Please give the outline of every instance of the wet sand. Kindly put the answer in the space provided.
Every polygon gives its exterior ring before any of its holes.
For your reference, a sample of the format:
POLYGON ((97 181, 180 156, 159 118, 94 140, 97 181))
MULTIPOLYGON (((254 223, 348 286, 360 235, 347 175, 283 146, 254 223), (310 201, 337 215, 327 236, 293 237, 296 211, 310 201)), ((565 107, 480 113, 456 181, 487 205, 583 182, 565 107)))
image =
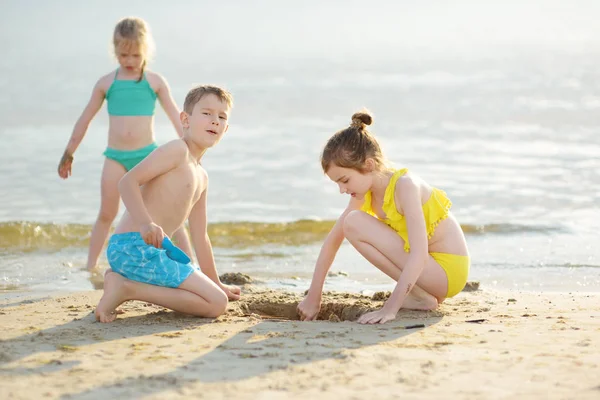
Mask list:
MULTIPOLYGON (((226 314, 214 320, 189 317, 141 302, 128 302, 120 308, 124 311, 113 324, 95 323, 93 311, 101 295, 101 290, 33 300, 7 299, 0 306, 0 397, 8 399, 202 398, 221 399, 318 399, 413 398, 496 399, 506 398, 600 399, 600 294, 503 292, 483 290, 462 293, 430 312, 401 311, 395 321, 383 325, 365 326, 352 322, 361 313, 381 306, 383 301, 348 293, 326 294, 318 321, 308 323, 296 320, 295 308, 300 298, 297 294, 269 291, 246 286, 242 300, 230 303, 226 314)), ((386 294, 380 293, 374 297, 382 300, 386 294)))

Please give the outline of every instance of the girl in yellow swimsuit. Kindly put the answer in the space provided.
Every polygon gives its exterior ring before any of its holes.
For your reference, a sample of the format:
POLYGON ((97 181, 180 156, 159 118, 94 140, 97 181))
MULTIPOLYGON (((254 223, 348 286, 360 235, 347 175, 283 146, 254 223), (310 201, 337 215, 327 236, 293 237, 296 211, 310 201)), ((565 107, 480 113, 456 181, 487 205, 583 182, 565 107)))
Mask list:
POLYGON ((312 320, 319 314, 323 284, 328 271, 341 244, 345 238, 370 262, 397 282, 393 293, 380 310, 365 314, 358 319, 360 323, 384 323, 395 318, 400 308, 427 310, 435 309, 445 298, 454 296, 464 288, 469 273, 470 260, 465 237, 459 224, 450 211, 451 203, 444 191, 431 186, 405 169, 396 170, 389 168, 377 141, 365 128, 372 123, 372 117, 367 111, 353 114, 351 125, 333 135, 326 144, 321 157, 322 168, 329 178, 339 186, 340 193, 350 195, 350 202, 326 238, 316 263, 311 285, 306 297, 297 307, 302 320, 312 320))

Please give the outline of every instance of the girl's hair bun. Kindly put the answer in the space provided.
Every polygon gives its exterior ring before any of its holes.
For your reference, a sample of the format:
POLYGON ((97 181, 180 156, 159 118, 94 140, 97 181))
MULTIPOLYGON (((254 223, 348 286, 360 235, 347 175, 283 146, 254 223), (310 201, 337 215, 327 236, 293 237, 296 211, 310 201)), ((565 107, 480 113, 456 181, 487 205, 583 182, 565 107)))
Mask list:
POLYGON ((371 125, 373 118, 371 114, 368 111, 364 110, 354 113, 352 116, 352 121, 351 125, 359 128, 363 128, 365 126, 371 125))

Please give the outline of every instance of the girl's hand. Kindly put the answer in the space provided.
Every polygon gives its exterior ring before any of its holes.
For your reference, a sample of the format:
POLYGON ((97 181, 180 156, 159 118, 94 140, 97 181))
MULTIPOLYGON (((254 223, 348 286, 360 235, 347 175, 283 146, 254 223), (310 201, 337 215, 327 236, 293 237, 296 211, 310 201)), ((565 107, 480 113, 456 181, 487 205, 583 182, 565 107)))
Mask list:
POLYGON ((371 312, 364 314, 359 318, 357 322, 361 324, 374 324, 378 323, 382 324, 392 320, 396 318, 396 312, 389 311, 385 306, 379 310, 371 312))
POLYGON ((140 229, 140 233, 145 243, 153 246, 157 248, 162 248, 162 243, 165 236, 164 232, 161 227, 153 223, 145 225, 140 229))
POLYGON ((73 156, 66 151, 65 151, 59 163, 58 169, 58 173, 61 178, 66 179, 71 175, 71 171, 73 160, 73 156))
POLYGON ((311 321, 315 319, 318 315, 321 307, 321 303, 320 299, 315 299, 309 296, 307 296, 304 300, 299 303, 297 307, 297 311, 302 321, 311 321))
POLYGON ((239 300, 241 296, 241 291, 240 287, 233 285, 229 285, 221 283, 219 286, 222 290, 226 293, 229 300, 239 300))

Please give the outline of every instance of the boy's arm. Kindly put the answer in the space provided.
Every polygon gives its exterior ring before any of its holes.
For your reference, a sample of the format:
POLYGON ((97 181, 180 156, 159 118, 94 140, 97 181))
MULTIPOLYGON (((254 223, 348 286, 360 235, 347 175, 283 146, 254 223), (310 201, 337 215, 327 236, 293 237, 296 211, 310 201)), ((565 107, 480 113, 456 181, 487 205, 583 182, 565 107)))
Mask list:
POLYGON ((207 229, 208 224, 207 219, 207 201, 208 179, 205 174, 206 186, 199 199, 194 205, 189 216, 189 224, 192 242, 201 271, 219 286, 227 294, 229 299, 236 300, 240 298, 240 288, 236 286, 223 284, 220 280, 217 272, 211 243, 207 229))
POLYGON ((179 137, 183 137, 183 130, 180 119, 180 111, 177 106, 173 98, 168 84, 164 78, 156 73, 156 75, 159 81, 159 87, 157 92, 157 96, 162 107, 176 130, 179 137))
POLYGON ((156 177, 162 175, 175 168, 181 161, 186 159, 187 155, 187 147, 183 141, 179 140, 174 140, 158 148, 127 173, 123 176, 118 185, 122 200, 132 218, 137 225, 146 243, 154 246, 160 249, 164 237, 164 233, 161 228, 154 224, 143 201, 140 187, 156 177))
POLYGON ((59 163, 58 170, 59 176, 64 179, 71 175, 71 167, 73 159, 73 155, 83 139, 86 133, 90 123, 101 107, 105 97, 104 82, 102 77, 95 85, 92 92, 91 97, 81 115, 75 125, 68 143, 59 163))
POLYGON ((316 262, 310 287, 306 298, 299 304, 298 309, 302 320, 312 320, 317 317, 320 307, 322 291, 327 274, 344 239, 343 228, 343 222, 348 213, 354 210, 360 209, 361 201, 352 198, 347 208, 340 216, 326 238, 321 248, 318 258, 316 262))

